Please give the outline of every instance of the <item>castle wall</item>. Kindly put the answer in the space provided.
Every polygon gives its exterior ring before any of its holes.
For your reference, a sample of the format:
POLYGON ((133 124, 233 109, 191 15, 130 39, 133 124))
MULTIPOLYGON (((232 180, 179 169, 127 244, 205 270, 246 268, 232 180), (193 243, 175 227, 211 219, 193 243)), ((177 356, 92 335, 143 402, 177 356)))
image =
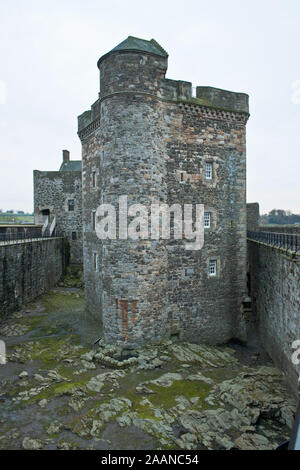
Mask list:
MULTIPOLYGON (((246 273, 245 125, 248 118, 248 102, 238 98, 238 111, 218 109, 203 104, 203 99, 191 99, 191 83, 164 79, 167 60, 142 53, 110 54, 100 64, 100 97, 89 112, 79 117, 79 133, 82 143, 83 177, 83 219, 86 298, 88 309, 103 322, 105 338, 108 342, 117 342, 124 345, 133 345, 155 340, 171 334, 178 334, 184 339, 217 343, 225 342, 233 337, 242 338, 244 334, 241 307, 245 295, 246 273), (204 249, 197 251, 184 250, 185 242, 178 240, 99 240, 92 226, 92 214, 101 203, 111 203, 118 207, 118 196, 128 194, 128 204, 141 203, 149 206, 153 202, 173 204, 204 204, 205 210, 211 213, 211 227, 205 231, 204 249), (213 165, 213 179, 207 182, 204 175, 207 161, 213 165), (209 274, 209 260, 217 261, 217 274, 213 279, 209 274), (96 188, 91 187, 92 173, 98 175, 96 188)), ((222 89, 216 92, 218 102, 222 102, 222 89)), ((228 98, 231 92, 226 92, 227 105, 235 102, 228 98)))
POLYGON ((295 259, 285 254, 283 250, 248 240, 248 260, 251 285, 252 311, 257 322, 262 343, 275 363, 286 375, 291 388, 297 393, 298 387, 298 377, 300 373, 300 367, 292 363, 291 358, 293 352, 292 343, 296 340, 300 340, 300 259, 295 259))
POLYGON ((254 231, 260 230, 259 223, 259 204, 257 203, 247 203, 247 230, 254 231))
POLYGON ((61 238, 52 238, 18 243, 0 244, 0 318, 21 308, 23 304, 26 304, 53 287, 57 283, 64 271, 68 249, 65 240, 61 238))
POLYGON ((70 263, 82 263, 82 192, 81 171, 42 171, 34 170, 34 207, 35 223, 44 223, 45 217, 40 212, 45 209, 50 209, 50 223, 55 214, 57 228, 61 235, 66 236, 70 244, 70 263), (74 211, 68 211, 68 201, 72 199, 75 201, 74 207, 74 211), (76 240, 72 240, 72 232, 76 232, 76 240))
POLYGON ((173 332, 179 331, 181 337, 189 340, 216 343, 222 343, 234 337, 244 339, 241 311, 242 302, 245 296, 246 262, 246 220, 245 185, 246 181, 245 124, 242 116, 225 116, 220 112, 211 116, 204 109, 189 104, 169 105, 165 106, 165 115, 170 123, 168 127, 167 160, 168 200, 170 205, 178 202, 182 204, 204 204, 204 211, 211 213, 211 227, 205 229, 204 246, 200 251, 189 251, 184 249, 184 241, 168 245, 168 298, 173 332), (217 275, 213 277, 209 276, 209 260, 217 260, 217 275), (213 175, 211 180, 205 179, 205 166, 207 162, 212 163, 213 175))
POLYGON ((9 237, 16 238, 14 237, 20 236, 20 238, 28 238, 33 237, 42 236, 42 225, 26 224, 19 225, 15 224, 16 225, 9 224, 7 225, 1 224, 0 229, 0 241, 4 241, 6 238, 9 239, 9 237))

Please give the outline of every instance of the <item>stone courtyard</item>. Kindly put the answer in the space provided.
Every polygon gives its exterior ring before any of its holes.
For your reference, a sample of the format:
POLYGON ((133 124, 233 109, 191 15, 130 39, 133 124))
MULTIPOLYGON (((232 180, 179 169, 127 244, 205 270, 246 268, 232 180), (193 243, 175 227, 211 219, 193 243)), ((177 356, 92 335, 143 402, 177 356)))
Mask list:
POLYGON ((228 449, 273 449, 290 437, 296 404, 284 384, 283 377, 256 343, 245 346, 232 344, 222 347, 216 347, 166 340, 159 343, 123 352, 114 346, 105 346, 99 336, 96 326, 85 318, 83 289, 76 287, 57 287, 21 311, 13 314, 0 326, 0 334, 7 344, 7 364, 0 367, 1 386, 0 393, 0 449, 228 449))

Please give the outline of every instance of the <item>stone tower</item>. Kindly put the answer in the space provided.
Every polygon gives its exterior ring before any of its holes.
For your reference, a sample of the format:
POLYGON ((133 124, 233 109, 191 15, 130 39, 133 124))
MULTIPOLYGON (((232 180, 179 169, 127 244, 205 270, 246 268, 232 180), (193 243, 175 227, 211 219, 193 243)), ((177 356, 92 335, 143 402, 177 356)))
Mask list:
POLYGON ((83 262, 82 253, 82 167, 81 160, 70 160, 70 154, 68 150, 62 150, 63 157, 61 165, 58 171, 44 171, 34 170, 33 174, 34 186, 34 215, 36 224, 43 224, 43 234, 48 235, 57 234, 62 235, 68 239, 70 247, 70 262, 73 264, 80 264, 83 262))
POLYGON ((103 323, 104 337, 107 342, 125 346, 142 344, 172 335, 198 342, 221 343, 243 334, 241 311, 245 292, 246 260, 246 206, 245 127, 248 117, 248 95, 207 87, 197 87, 196 98, 192 97, 192 83, 166 79, 168 54, 155 40, 148 41, 130 37, 100 58, 98 64, 100 71, 100 98, 78 118, 78 133, 82 143, 83 177, 83 243, 87 309, 103 323), (128 205, 142 204, 148 207, 151 203, 168 204, 203 204, 206 224, 204 247, 200 250, 184 250, 186 240, 161 240, 143 239, 143 234, 136 240, 118 238, 101 240, 96 235, 96 211, 100 203, 113 204, 118 213, 119 197, 127 195, 128 205))

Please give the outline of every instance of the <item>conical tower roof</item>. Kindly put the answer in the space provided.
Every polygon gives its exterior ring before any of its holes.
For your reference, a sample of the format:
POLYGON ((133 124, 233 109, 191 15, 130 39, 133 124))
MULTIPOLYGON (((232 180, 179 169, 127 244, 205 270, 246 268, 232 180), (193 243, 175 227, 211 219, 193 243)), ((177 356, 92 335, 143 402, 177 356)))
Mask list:
POLYGON ((136 52, 140 51, 145 52, 157 55, 166 58, 168 57, 168 53, 153 39, 149 40, 140 39, 132 36, 128 36, 128 38, 123 41, 118 45, 110 51, 101 57, 98 62, 98 67, 103 58, 112 53, 122 51, 131 51, 136 52))

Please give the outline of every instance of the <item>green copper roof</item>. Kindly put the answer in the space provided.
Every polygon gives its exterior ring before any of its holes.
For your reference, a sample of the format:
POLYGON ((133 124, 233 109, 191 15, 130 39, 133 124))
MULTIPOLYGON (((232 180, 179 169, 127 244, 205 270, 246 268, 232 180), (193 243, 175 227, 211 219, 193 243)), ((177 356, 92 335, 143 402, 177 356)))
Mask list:
POLYGON ((81 160, 77 161, 73 160, 74 161, 70 160, 70 161, 61 164, 59 171, 82 171, 82 162, 81 160))
POLYGON ((131 36, 127 36, 129 37, 123 41, 109 52, 100 58, 98 64, 104 57, 113 52, 124 51, 141 51, 150 53, 155 54, 167 58, 168 54, 153 38, 149 41, 131 36))

